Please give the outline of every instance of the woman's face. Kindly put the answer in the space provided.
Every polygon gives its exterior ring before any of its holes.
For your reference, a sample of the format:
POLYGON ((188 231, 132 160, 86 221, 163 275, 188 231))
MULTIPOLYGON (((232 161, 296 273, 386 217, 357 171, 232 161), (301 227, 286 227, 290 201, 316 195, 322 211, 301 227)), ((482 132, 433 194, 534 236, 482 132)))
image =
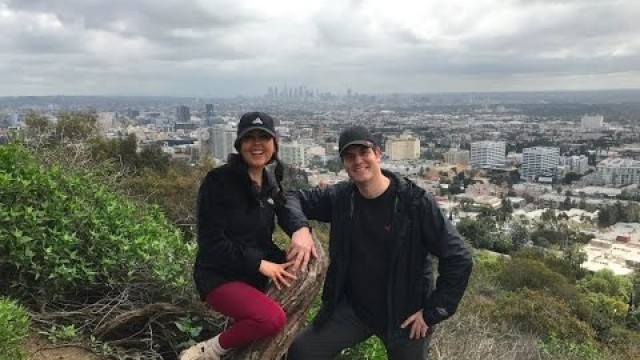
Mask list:
POLYGON ((240 154, 249 167, 254 168, 262 168, 271 160, 275 152, 275 142, 273 136, 266 132, 259 130, 253 130, 243 136, 240 143, 240 154))

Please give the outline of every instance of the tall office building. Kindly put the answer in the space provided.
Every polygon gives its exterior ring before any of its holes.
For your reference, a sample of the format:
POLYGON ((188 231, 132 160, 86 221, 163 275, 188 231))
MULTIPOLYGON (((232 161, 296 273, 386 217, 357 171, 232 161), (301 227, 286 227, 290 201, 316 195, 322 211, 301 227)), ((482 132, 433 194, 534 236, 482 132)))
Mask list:
POLYGON ((617 186, 635 184, 640 184, 640 161, 627 158, 608 158, 597 164, 596 178, 605 184, 617 186))
POLYGON ((398 136, 388 138, 385 144, 385 153, 392 161, 407 160, 414 160, 419 158, 420 154, 420 140, 410 134, 403 134, 398 136))
POLYGON ((603 128, 604 124, 604 117, 601 115, 584 115, 581 119, 581 129, 586 130, 595 130, 603 128))
POLYGON ((589 169, 588 160, 587 156, 583 155, 578 156, 573 156, 565 157, 563 162, 565 166, 569 167, 569 171, 579 174, 584 174, 589 169))
POLYGON ((223 121, 221 117, 215 114, 214 109, 214 105, 212 104, 205 104, 204 123, 209 127, 217 124, 221 124, 223 121))
POLYGON ((185 123, 190 121, 191 118, 190 113, 189 107, 185 105, 178 105, 176 109, 176 116, 177 122, 185 123))
POLYGON ((308 152, 309 147, 307 145, 296 142, 288 143, 279 143, 279 156, 285 164, 300 167, 307 167, 309 159, 308 152))
POLYGON ((217 124, 219 125, 214 125, 210 128, 211 134, 211 152, 213 157, 222 161, 226 161, 229 153, 236 152, 234 146, 234 142, 236 138, 236 129, 234 126, 227 124, 217 124))
POLYGON ((552 147, 534 147, 532 148, 527 148, 523 149, 523 163, 520 171, 521 179, 532 180, 537 176, 549 173, 555 173, 560 161, 560 149, 552 147))
POLYGON ((214 114, 214 105, 212 104, 205 104, 205 117, 208 118, 213 116, 214 114))
POLYGON ((444 159, 446 163, 450 164, 454 164, 467 165, 469 162, 470 156, 468 150, 464 150, 456 149, 452 148, 444 154, 444 159))
POLYGON ((506 145, 505 141, 492 141, 484 140, 486 141, 472 142, 470 148, 470 162, 473 167, 478 168, 499 168, 504 167, 505 163, 506 145))

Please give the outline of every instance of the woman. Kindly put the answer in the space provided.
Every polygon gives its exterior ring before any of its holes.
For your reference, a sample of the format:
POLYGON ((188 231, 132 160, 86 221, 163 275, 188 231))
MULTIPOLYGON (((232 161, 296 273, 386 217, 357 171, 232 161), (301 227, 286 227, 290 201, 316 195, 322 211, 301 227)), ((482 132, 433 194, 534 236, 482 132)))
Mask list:
POLYGON ((269 115, 259 112, 251 112, 243 115, 239 122, 235 144, 238 154, 230 154, 228 163, 212 170, 206 175, 200 188, 197 209, 197 233, 198 249, 194 271, 194 277, 197 289, 202 299, 214 310, 234 319, 234 324, 220 334, 209 340, 196 344, 182 353, 181 360, 205 359, 218 359, 228 351, 277 334, 285 325, 286 317, 280 305, 263 293, 268 283, 272 281, 278 289, 289 286, 289 281, 296 277, 286 270, 293 262, 287 262, 285 253, 273 243, 274 215, 282 210, 285 200, 282 185, 283 166, 277 157, 278 147, 273 120, 269 115), (272 163, 276 166, 273 172, 267 165, 272 163))

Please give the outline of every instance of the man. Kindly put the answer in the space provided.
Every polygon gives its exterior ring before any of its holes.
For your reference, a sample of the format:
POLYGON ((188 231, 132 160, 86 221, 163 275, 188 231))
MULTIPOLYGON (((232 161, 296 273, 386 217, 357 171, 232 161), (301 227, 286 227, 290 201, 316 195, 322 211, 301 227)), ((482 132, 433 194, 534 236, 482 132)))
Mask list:
POLYGON ((344 349, 351 347, 375 334, 384 342, 389 360, 424 359, 427 335, 435 324, 453 315, 465 291, 472 268, 472 257, 459 233, 443 214, 432 197, 412 182, 380 167, 382 152, 367 128, 357 126, 344 130, 339 137, 339 152, 343 166, 351 180, 326 188, 297 191, 288 197, 286 207, 289 214, 286 226, 289 233, 293 233, 293 242, 301 249, 312 242, 308 221, 315 220, 331 223, 329 253, 330 262, 322 296, 322 305, 313 323, 298 335, 289 350, 288 360, 321 360, 334 358, 344 349), (434 291, 430 255, 438 257, 438 278, 434 291))

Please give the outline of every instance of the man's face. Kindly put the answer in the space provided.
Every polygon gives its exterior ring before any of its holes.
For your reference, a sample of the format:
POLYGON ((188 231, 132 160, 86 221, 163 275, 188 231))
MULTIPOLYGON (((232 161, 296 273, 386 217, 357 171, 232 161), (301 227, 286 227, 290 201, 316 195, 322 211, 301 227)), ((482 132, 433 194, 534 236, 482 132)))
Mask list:
POLYGON ((343 152, 342 157, 343 166, 349 177, 356 183, 365 183, 373 178, 380 173, 380 169, 381 153, 379 148, 375 147, 369 147, 361 145, 351 145, 343 152))

